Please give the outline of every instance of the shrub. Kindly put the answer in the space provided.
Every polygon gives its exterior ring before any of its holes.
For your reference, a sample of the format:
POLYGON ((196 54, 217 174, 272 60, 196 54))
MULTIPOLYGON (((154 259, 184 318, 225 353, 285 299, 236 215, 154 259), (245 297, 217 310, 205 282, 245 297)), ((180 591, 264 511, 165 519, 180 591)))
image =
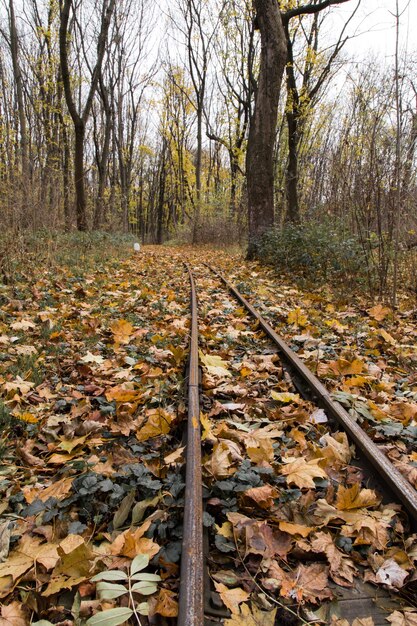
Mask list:
POLYGON ((295 273, 301 277, 316 283, 324 282, 330 278, 344 280, 348 279, 360 282, 366 280, 366 262, 360 242, 356 236, 348 232, 341 222, 327 218, 320 220, 309 221, 302 224, 287 224, 281 229, 273 229, 264 234, 257 246, 257 256, 260 261, 274 266, 278 271, 295 273))

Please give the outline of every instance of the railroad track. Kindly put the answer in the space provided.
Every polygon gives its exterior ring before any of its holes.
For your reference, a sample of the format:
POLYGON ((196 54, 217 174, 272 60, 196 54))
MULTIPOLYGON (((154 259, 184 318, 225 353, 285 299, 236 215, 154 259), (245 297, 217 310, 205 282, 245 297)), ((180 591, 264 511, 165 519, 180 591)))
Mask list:
MULTIPOLYGON (((402 524, 415 529, 417 525, 417 493, 341 405, 333 400, 327 390, 255 309, 226 278, 208 266, 199 266, 195 271, 188 267, 191 291, 191 339, 188 375, 188 415, 186 461, 186 488, 178 626, 197 626, 221 622, 229 614, 213 590, 212 581, 223 579, 216 572, 226 563, 235 563, 255 590, 260 591, 266 606, 275 607, 288 618, 287 624, 310 623, 309 615, 299 613, 299 605, 303 604, 304 598, 298 603, 276 598, 273 581, 266 590, 257 581, 252 567, 260 567, 259 558, 247 563, 237 547, 242 541, 236 516, 226 516, 219 497, 210 497, 203 508, 203 494, 222 482, 230 482, 231 475, 225 467, 211 475, 204 454, 207 444, 207 432, 202 450, 200 412, 223 412, 229 416, 245 411, 244 403, 236 402, 243 390, 227 383, 230 375, 218 355, 223 349, 222 332, 232 341, 236 357, 235 369, 240 367, 244 377, 256 376, 256 386, 268 391, 268 379, 275 381, 280 389, 287 385, 296 392, 291 397, 315 404, 324 422, 315 422, 302 432, 297 429, 297 420, 290 412, 284 413, 293 427, 292 433, 305 445, 318 449, 320 438, 337 430, 346 433, 350 444, 355 446, 357 460, 349 462, 348 485, 356 485, 362 477, 362 484, 376 489, 383 503, 396 502, 402 504, 402 524), (226 544, 208 565, 210 533, 203 530, 203 513, 204 507, 209 518, 223 524, 226 544), (208 366, 201 386, 201 366, 198 350, 203 350, 203 360, 208 363, 207 355, 214 351, 215 359, 211 368, 223 367, 227 382, 216 386, 216 377, 212 377, 208 366), (258 343, 258 363, 263 374, 260 379, 251 363, 245 364, 245 347, 249 342, 251 351, 258 343), (197 301, 198 288, 200 284, 206 288, 201 293, 212 295, 207 302, 200 301, 200 323, 197 301), (234 542, 238 554, 228 559, 227 554, 234 542), (211 330, 212 322, 219 319, 216 330, 211 330), (231 320, 238 318, 238 323, 230 327, 231 320), (276 363, 274 354, 279 354, 280 364, 276 363), (219 403, 224 398, 235 402, 219 403)), ((372 616, 376 624, 385 623, 386 610, 372 603, 373 588, 360 582, 350 586, 342 581, 338 591, 346 590, 335 613, 348 618, 372 616)), ((245 398, 254 421, 252 433, 260 431, 265 423, 275 437, 274 423, 282 427, 283 421, 277 418, 279 410, 270 408, 271 402, 256 396, 257 390, 253 396, 245 398)), ((276 513, 272 515, 274 528, 295 528, 300 518, 289 522, 285 517, 279 520, 276 513)), ((229 418, 231 430, 236 429, 236 442, 241 443, 246 428, 243 423, 229 418)), ((252 501, 251 506, 261 521, 267 519, 266 502, 252 501)), ((223 450, 224 457, 236 466, 240 452, 232 446, 223 450)), ((338 487, 336 473, 319 487, 328 493, 338 487)), ((231 499, 237 502, 231 510, 241 515, 236 492, 228 492, 231 499)), ((287 490, 301 501, 305 497, 301 488, 287 490)), ((271 502, 279 490, 272 486, 267 501, 271 502)), ((287 440, 286 454, 291 453, 291 440, 287 440)), ((383 593, 380 597, 390 605, 391 599, 383 593)), ((311 623, 317 623, 317 617, 313 615, 311 623)), ((312 557, 305 552, 301 559, 312 557)), ((332 580, 339 579, 336 571, 332 580)), ((316 477, 320 483, 320 470, 316 477)), ((277 398, 285 397, 278 392, 277 398)))

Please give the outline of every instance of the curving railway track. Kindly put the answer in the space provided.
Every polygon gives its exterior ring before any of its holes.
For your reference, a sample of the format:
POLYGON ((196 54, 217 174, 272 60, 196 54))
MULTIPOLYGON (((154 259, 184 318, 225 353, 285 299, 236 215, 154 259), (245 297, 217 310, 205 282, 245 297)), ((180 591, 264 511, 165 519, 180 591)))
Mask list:
MULTIPOLYGON (((417 525, 417 493, 340 404, 334 401, 328 391, 256 310, 227 279, 209 266, 199 265, 193 270, 188 266, 191 294, 191 338, 188 374, 188 414, 186 460, 186 487, 178 626, 194 626, 223 622, 230 613, 222 601, 233 586, 233 570, 246 582, 245 587, 257 597, 264 609, 276 610, 275 624, 330 623, 330 613, 312 613, 305 609, 309 602, 295 582, 294 572, 304 573, 318 561, 319 578, 324 571, 319 562, 328 558, 330 590, 317 591, 312 603, 325 598, 339 618, 373 617, 375 624, 384 624, 388 608, 398 607, 398 595, 380 591, 362 580, 363 564, 372 560, 366 553, 367 542, 373 547, 372 542, 359 533, 348 538, 340 532, 342 520, 349 525, 349 513, 363 510, 353 501, 341 512, 328 512, 331 529, 317 522, 314 511, 317 504, 321 507, 357 489, 358 503, 363 494, 379 494, 371 506, 375 519, 384 519, 384 532, 389 534, 389 545, 401 544, 401 528, 415 529, 417 525), (317 470, 312 479, 298 479, 286 470, 298 460, 292 437, 311 453, 308 463, 317 470), (345 435, 355 450, 354 459, 342 454, 326 474, 315 459, 331 454, 328 449, 343 443, 345 435), (338 542, 339 573, 320 543, 330 538, 332 531, 338 542), (312 413, 322 418, 306 422, 305 411, 288 409, 288 397, 312 413), (281 584, 291 581, 292 589, 282 597, 279 592, 281 584), (261 549, 250 545, 249 535, 258 540, 264 532, 261 549), (305 489, 303 480, 322 496, 314 503, 311 489, 305 489), (274 535, 274 549, 265 537, 265 528, 274 535), (303 539, 310 535, 316 537, 309 548, 303 539), (201 300, 197 303, 199 285, 203 287, 201 300), (276 390, 271 399, 271 384, 276 390)), ((375 583, 375 574, 364 579, 375 583)))

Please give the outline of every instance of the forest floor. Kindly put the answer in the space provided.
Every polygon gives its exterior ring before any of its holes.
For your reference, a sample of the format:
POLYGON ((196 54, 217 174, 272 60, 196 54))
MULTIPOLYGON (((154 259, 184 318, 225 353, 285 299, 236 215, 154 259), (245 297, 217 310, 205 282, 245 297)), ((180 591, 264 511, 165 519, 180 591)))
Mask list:
MULTIPOLYGON (((148 247, 135 254, 123 248, 117 257, 92 255, 43 264, 23 263, 0 289, 0 494, 0 625, 55 624, 117 624, 131 617, 131 581, 136 580, 138 599, 136 619, 148 613, 169 617, 176 616, 183 488, 181 425, 186 416, 184 381, 189 329, 189 283, 182 261, 198 266, 205 261, 223 272, 257 308, 342 404, 352 413, 406 478, 417 489, 417 302, 403 293, 397 311, 349 292, 349 285, 305 290, 268 268, 213 249, 148 247), (103 611, 115 610, 114 621, 96 621, 103 611)), ((375 557, 360 562, 368 570, 367 579, 377 584, 378 572, 389 562, 388 588, 399 589, 416 579, 417 537, 401 534, 401 523, 373 509, 380 504, 372 489, 357 492, 358 504, 350 507, 373 519, 373 529, 351 531, 348 543, 324 547, 336 522, 327 509, 327 521, 310 526, 295 519, 278 528, 302 547, 324 555, 329 564, 315 576, 322 579, 322 587, 298 584, 277 565, 274 573, 283 577, 278 595, 284 604, 289 599, 316 604, 326 598, 327 577, 348 587, 356 573, 351 542, 371 545, 375 557), (402 540, 392 541, 392 528, 402 540)), ((242 389, 252 373, 292 424, 290 436, 298 445, 296 456, 306 455, 310 471, 287 477, 287 486, 306 498, 325 471, 303 429, 310 407, 284 382, 268 387, 269 372, 274 380, 277 368, 272 358, 250 358, 238 369, 234 363, 235 355, 227 348, 229 339, 245 335, 244 314, 236 309, 223 343, 217 345, 216 362, 205 359, 204 389, 232 381, 242 389)), ((203 415, 204 436, 212 447, 205 452, 205 470, 220 481, 237 473, 236 443, 212 421, 227 406, 215 401, 208 415, 203 415)), ((251 582, 235 580, 228 571, 215 577, 216 587, 232 614, 229 625, 250 624, 249 617, 258 610, 251 602, 251 582)), ((265 518, 265 501, 272 509, 277 487, 262 483, 262 487, 247 484, 254 519, 262 495, 261 518, 265 518)), ((222 299, 215 300, 214 288, 203 280, 199 286, 202 316, 222 317, 222 299)), ((272 445, 239 443, 239 461, 244 449, 253 465, 271 464, 272 445)), ((205 521, 219 537, 215 544, 227 554, 231 519, 218 526, 209 514, 205 521)), ((417 613, 411 606, 386 618, 394 625, 417 625, 417 613)), ((342 438, 326 443, 348 462, 349 448, 342 438)), ((242 401, 227 404, 228 417, 242 413, 242 401)), ((340 503, 343 493, 339 492, 325 497, 340 503)), ((346 498, 355 485, 349 481, 343 489, 346 498)), ((213 339, 206 327, 202 333, 207 344, 213 339)), ((271 430, 271 438, 286 437, 271 430)), ((335 618, 332 624, 347 626, 335 618)))

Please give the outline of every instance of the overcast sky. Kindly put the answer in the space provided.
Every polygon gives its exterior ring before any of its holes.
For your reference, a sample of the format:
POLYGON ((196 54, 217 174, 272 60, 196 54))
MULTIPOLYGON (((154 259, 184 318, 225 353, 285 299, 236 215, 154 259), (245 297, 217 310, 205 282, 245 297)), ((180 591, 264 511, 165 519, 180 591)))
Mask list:
MULTIPOLYGON (((365 57, 370 53, 376 54, 382 63, 392 61, 395 50, 395 0, 363 0, 350 28, 350 33, 358 33, 347 45, 345 50, 352 54, 358 54, 365 57)), ((416 34, 417 18, 417 0, 399 0, 399 6, 402 13, 400 24, 400 49, 411 53, 417 51, 417 38, 416 34)), ((350 14, 356 0, 351 0, 347 4, 332 8, 333 19, 335 20, 335 26, 342 24, 346 17, 350 14)))

